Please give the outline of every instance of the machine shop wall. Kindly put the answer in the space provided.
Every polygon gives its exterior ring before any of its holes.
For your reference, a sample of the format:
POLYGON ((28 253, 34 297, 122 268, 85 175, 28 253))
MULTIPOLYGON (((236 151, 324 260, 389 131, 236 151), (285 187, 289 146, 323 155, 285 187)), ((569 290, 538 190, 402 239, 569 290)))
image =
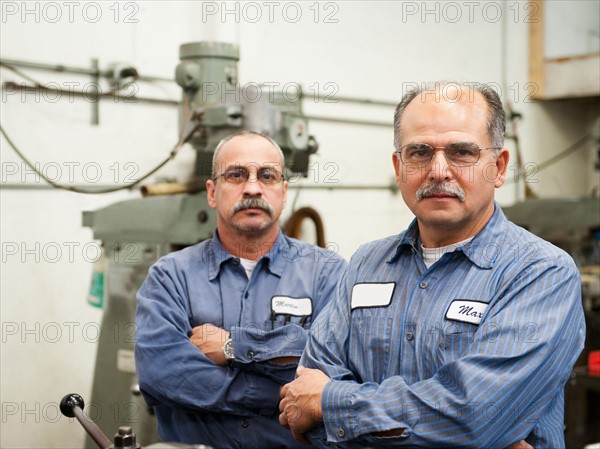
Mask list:
MULTIPOLYGON (((533 101, 528 76, 528 1, 501 2, 442 2, 252 2, 251 7, 229 2, 2 2, 1 58, 88 67, 92 58, 98 58, 100 68, 123 60, 143 74, 173 79, 180 43, 205 40, 233 41, 240 46, 240 85, 256 82, 281 86, 301 84, 307 93, 321 93, 317 98, 306 97, 302 106, 306 115, 388 123, 389 127, 311 119, 309 127, 321 146, 312 158, 308 178, 291 183, 285 220, 293 207, 313 206, 323 217, 327 241, 348 259, 361 243, 402 231, 413 218, 398 194, 385 187, 393 183, 392 106, 378 106, 340 101, 341 96, 395 102, 413 85, 440 78, 479 81, 497 84, 522 116, 517 128, 524 160, 534 166, 552 158, 591 131, 599 114, 597 99, 540 103, 533 101), (365 186, 361 189, 341 189, 345 186, 365 186)), ((1 297, 2 345, 0 366, 2 411, 0 445, 4 448, 79 448, 84 438, 79 424, 61 416, 56 403, 68 392, 90 395, 101 310, 86 303, 96 253, 91 229, 82 226, 80 213, 139 196, 138 190, 99 195, 84 195, 49 188, 23 164, 2 136, 1 145, 2 176, 0 228, 2 244, 1 297)), ((22 151, 58 183, 95 186, 123 184, 135 179, 164 159, 178 139, 177 106, 110 99, 100 101, 97 126, 92 124, 93 102, 85 98, 3 88, 0 124, 22 151)), ((526 177, 530 188, 540 198, 588 196, 599 184, 592 144, 547 169, 526 177)), ((19 69, 41 83, 55 83, 63 88, 90 89, 90 77, 49 71, 19 69)), ((176 159, 149 180, 170 179, 185 180, 191 170, 194 152, 186 146, 176 159)), ((138 96, 179 100, 182 92, 173 81, 139 82, 134 87, 138 96)), ((496 193, 500 204, 508 206, 525 198, 525 183, 513 164, 507 184, 496 193)), ((28 83, 21 75, 2 66, 2 82, 28 83)), ((569 1, 569 8, 588 8, 595 2, 569 1)), ((115 328, 115 339, 123 338, 124 329, 115 328)), ((506 140, 514 158, 515 140, 506 140)))

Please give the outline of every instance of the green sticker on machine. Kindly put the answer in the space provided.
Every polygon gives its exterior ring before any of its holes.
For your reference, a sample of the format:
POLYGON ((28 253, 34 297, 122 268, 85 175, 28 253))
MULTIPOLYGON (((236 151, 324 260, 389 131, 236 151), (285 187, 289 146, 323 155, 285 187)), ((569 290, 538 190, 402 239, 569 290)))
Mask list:
POLYGON ((102 308, 104 300, 104 272, 92 272, 92 279, 89 293, 88 298, 88 303, 93 306, 100 308, 102 308))

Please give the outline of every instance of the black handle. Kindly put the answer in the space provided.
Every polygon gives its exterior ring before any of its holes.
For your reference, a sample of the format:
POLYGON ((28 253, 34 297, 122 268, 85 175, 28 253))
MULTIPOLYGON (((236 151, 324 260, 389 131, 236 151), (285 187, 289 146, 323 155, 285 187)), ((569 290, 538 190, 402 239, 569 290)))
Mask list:
POLYGON ((64 415, 71 418, 75 417, 80 423, 88 434, 94 441, 100 449, 110 449, 112 445, 111 441, 101 430, 98 426, 85 415, 83 411, 84 405, 84 400, 80 395, 72 393, 64 396, 60 403, 60 409, 63 414, 64 415))

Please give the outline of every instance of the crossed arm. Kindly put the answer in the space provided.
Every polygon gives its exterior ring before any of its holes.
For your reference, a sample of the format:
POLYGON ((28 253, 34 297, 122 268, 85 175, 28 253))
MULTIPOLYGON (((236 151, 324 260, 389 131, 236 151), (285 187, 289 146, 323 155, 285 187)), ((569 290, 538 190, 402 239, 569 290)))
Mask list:
MULTIPOLYGON (((321 399, 323 388, 331 379, 324 373, 317 369, 311 369, 299 366, 296 380, 282 387, 280 395, 281 399, 279 407, 280 412, 279 421, 281 425, 290 429, 295 439, 306 444, 310 444, 304 433, 323 423, 323 418, 321 406, 321 399)), ((385 432, 377 432, 370 435, 377 437, 388 437, 401 436, 404 430, 400 428, 385 432)), ((532 449, 534 448, 523 439, 510 445, 505 449, 532 449)))
MULTIPOLYGON (((226 340, 230 338, 230 333, 219 327, 209 324, 204 324, 196 327, 191 330, 190 340, 202 353, 216 364, 223 367, 227 365, 227 360, 223 350, 223 346, 226 340)), ((272 358, 270 362, 280 365, 298 363, 299 357, 287 356, 272 358)))
POLYGON ((342 326, 342 331, 330 341, 320 341, 319 337, 312 336, 300 363, 310 368, 299 368, 296 380, 281 388, 280 423, 290 428, 295 438, 306 442, 305 433, 316 426, 325 425, 328 440, 341 443, 362 440, 373 442, 373 437, 392 437, 385 442, 401 445, 441 446, 466 445, 520 448, 530 447, 524 440, 538 422, 550 427, 547 414, 558 398, 572 366, 571 360, 582 348, 582 314, 578 297, 579 287, 576 273, 565 277, 561 267, 545 271, 535 295, 528 288, 528 281, 515 280, 511 285, 511 291, 490 309, 489 318, 495 323, 496 334, 477 333, 471 346, 458 358, 441 367, 435 376, 409 385, 401 375, 393 375, 379 383, 361 383, 348 368, 348 328, 351 324, 351 314, 346 300, 338 298, 315 324, 328 327, 326 320, 335 321, 342 326), (539 318, 540 332, 535 341, 518 343, 509 338, 511 317, 526 309, 550 311, 539 318), (415 406, 427 419, 418 420, 416 414, 400 410, 399 404, 415 406), (508 343, 501 352, 495 352, 487 341, 504 341, 508 343), (526 407, 518 413, 506 413, 515 406, 526 407), (471 412, 457 415, 448 411, 465 409, 471 412), (453 404, 454 409, 441 408, 435 404, 453 404), (495 415, 489 416, 490 404, 495 415))

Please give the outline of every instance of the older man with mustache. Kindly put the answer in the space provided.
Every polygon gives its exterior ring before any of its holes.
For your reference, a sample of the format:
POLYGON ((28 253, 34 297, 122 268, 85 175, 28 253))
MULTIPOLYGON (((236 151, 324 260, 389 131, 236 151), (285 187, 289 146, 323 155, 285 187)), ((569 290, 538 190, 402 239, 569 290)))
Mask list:
POLYGON ((584 343, 584 320, 579 273, 572 259, 561 250, 507 221, 493 195, 504 182, 510 152, 503 145, 505 121, 502 105, 496 92, 484 85, 439 82, 407 94, 396 108, 393 165, 404 201, 417 218, 402 234, 366 244, 353 257, 334 298, 313 325, 318 329, 332 328, 331 333, 312 333, 294 381, 281 389, 280 420, 301 441, 311 440, 318 447, 353 448, 418 447, 445 448, 564 448, 564 387, 584 343))
POLYGON ((163 441, 205 444, 219 449, 236 448, 289 448, 302 447, 278 421, 279 388, 292 380, 313 318, 317 316, 331 296, 346 264, 337 254, 282 235, 278 221, 287 197, 287 181, 283 178, 284 160, 280 147, 267 135, 246 131, 229 136, 218 145, 214 153, 212 178, 206 183, 208 203, 217 212, 217 230, 213 238, 162 258, 153 266, 138 293, 136 363, 141 389, 148 404, 153 407, 157 417, 159 433, 163 441))

